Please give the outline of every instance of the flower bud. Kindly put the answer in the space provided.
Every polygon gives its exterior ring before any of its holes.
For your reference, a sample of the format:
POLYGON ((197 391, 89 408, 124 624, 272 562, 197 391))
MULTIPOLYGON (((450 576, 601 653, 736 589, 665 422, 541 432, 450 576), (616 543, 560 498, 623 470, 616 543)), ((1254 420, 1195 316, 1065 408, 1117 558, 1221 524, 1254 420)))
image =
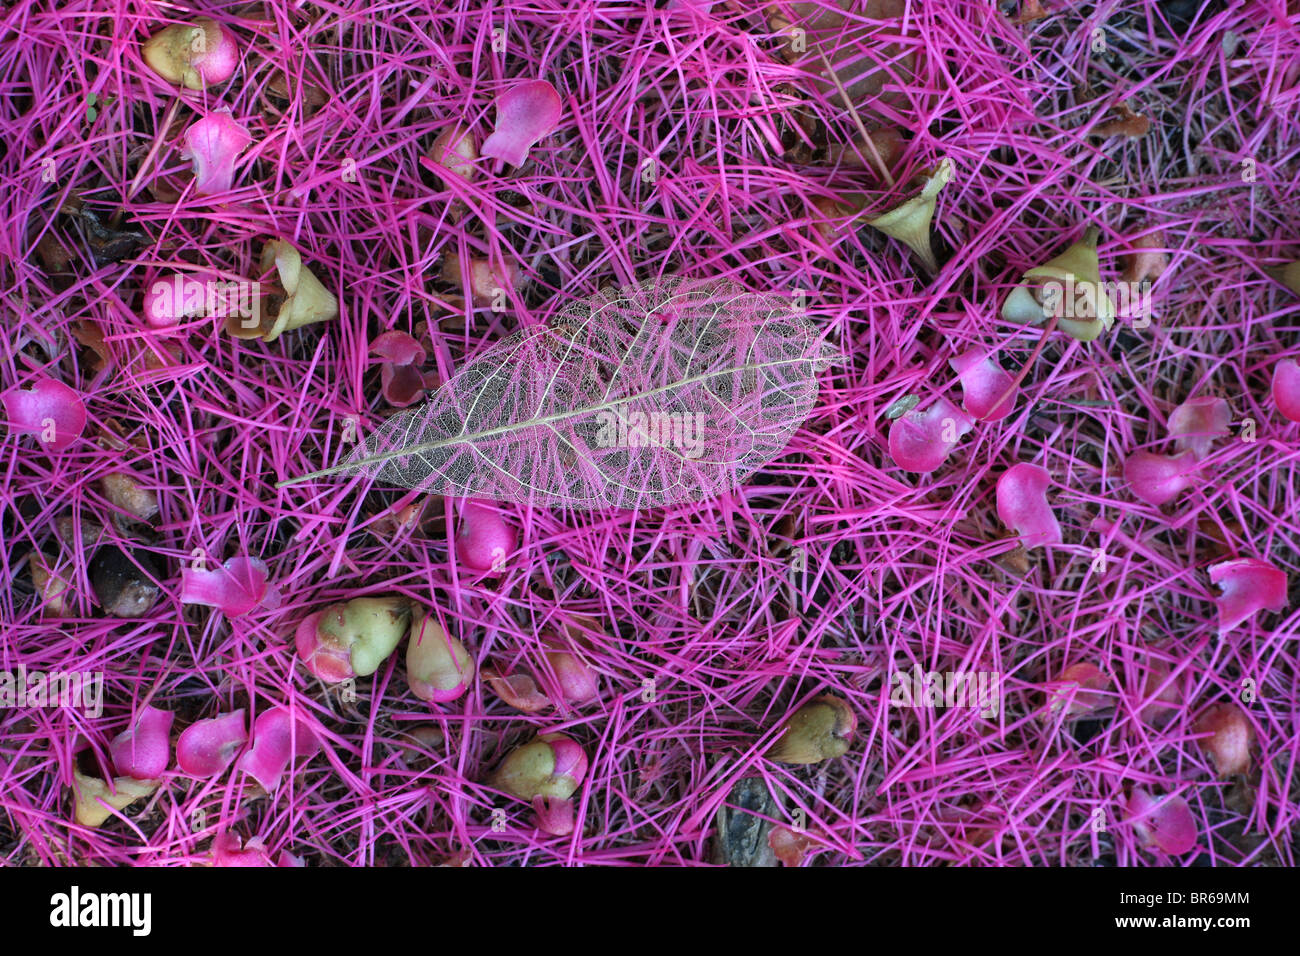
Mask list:
POLYGON ((565 800, 572 796, 584 778, 587 768, 587 756, 580 746, 570 738, 558 733, 539 736, 508 754, 491 779, 492 785, 530 803, 539 796, 565 800))
POLYGON ((573 800, 538 795, 531 800, 534 811, 534 822, 538 829, 550 835, 562 837, 572 833, 575 825, 574 817, 575 809, 573 800))
POLYGON ((564 700, 571 704, 582 704, 594 699, 600 694, 596 676, 581 657, 565 649, 557 642, 552 642, 552 648, 544 652, 547 661, 556 678, 564 700))
POLYGON ((406 656, 407 680, 413 693, 422 700, 434 702, 447 702, 457 699, 465 693, 475 674, 474 660, 460 641, 447 635, 444 630, 428 612, 423 612, 412 625, 406 656))
POLYGON ((296 630, 295 642, 299 655, 311 673, 325 682, 339 682, 349 678, 372 675, 397 646, 411 622, 412 603, 403 596, 359 598, 332 605, 305 618, 296 630))
POLYGON ((769 758, 778 762, 794 764, 810 764, 839 757, 848 751, 852 735, 856 727, 856 716, 846 701, 834 695, 825 694, 815 698, 797 710, 789 720, 784 730, 768 751, 769 758))
POLYGON ((1273 400, 1280 414, 1289 421, 1300 423, 1300 365, 1293 359, 1284 359, 1275 364, 1271 390, 1273 400))
POLYGON ((499 574, 503 568, 507 557, 515 551, 518 539, 515 530, 504 520, 496 509, 472 500, 467 500, 462 507, 455 543, 456 554, 459 561, 473 570, 499 574))
POLYGON ((110 744, 110 756, 117 773, 139 780, 151 780, 161 777, 168 765, 170 753, 170 729, 176 714, 146 705, 137 717, 132 727, 118 735, 110 744))
POLYGON ((233 74, 239 62, 239 52, 235 36, 230 30, 207 17, 198 17, 190 24, 174 24, 163 29, 144 43, 142 53, 146 64, 168 83, 182 85, 191 90, 202 91, 205 86, 222 82, 233 74))
POLYGON ((1114 303, 1101 282, 1096 247, 1098 232, 1095 227, 1088 230, 1085 237, 1045 264, 1026 271, 1003 305, 1001 313, 1003 319, 1017 323, 1039 325, 1056 313, 1061 331, 1081 341, 1090 341, 1112 327, 1116 315, 1114 303), (1047 295, 1049 287, 1057 295, 1047 295))

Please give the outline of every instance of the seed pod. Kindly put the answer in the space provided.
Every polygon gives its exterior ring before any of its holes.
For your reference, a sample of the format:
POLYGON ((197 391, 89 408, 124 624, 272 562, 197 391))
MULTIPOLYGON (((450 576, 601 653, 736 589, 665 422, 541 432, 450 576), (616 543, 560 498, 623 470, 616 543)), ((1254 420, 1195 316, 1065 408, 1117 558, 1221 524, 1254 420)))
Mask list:
POLYGON ((508 754, 491 779, 492 785, 530 803, 539 796, 565 800, 572 796, 584 778, 587 768, 587 757, 580 745, 566 736, 557 733, 539 736, 508 754))
POLYGON ((228 29, 207 17, 198 17, 190 24, 175 24, 165 28, 145 42, 142 51, 144 60, 151 69, 169 83, 200 91, 207 85, 222 82, 230 77, 238 65, 239 53, 235 35, 228 29))
POLYGON ((1080 341, 1090 341, 1112 327, 1116 314, 1114 303, 1101 282, 1096 248, 1098 235, 1097 227, 1090 227, 1082 239, 1048 262, 1024 272, 1021 281, 1004 302, 1001 312, 1003 320, 1024 324, 1039 325, 1056 313, 1060 329, 1080 341))
POLYGON ((406 655, 407 680, 414 694, 420 699, 435 702, 447 702, 457 699, 465 693, 475 674, 475 662, 459 640, 450 637, 429 613, 425 612, 413 622, 406 655))
POLYGON ((952 162, 945 157, 928 175, 919 195, 904 202, 878 217, 867 221, 869 225, 903 242, 918 255, 931 273, 939 271, 932 247, 930 230, 939 191, 950 181, 952 174, 952 162))
POLYGON ((109 617, 138 618, 148 613, 159 598, 160 588, 155 582, 160 576, 157 566, 147 552, 135 550, 128 555, 113 545, 104 545, 97 549, 89 569, 92 586, 103 610, 109 617))
POLYGON ((395 650, 411 621, 412 603, 403 596, 360 598, 332 605, 305 618, 296 630, 295 643, 299 654, 309 671, 322 680, 329 682, 339 682, 349 678, 373 674, 387 657, 395 650))
POLYGON ((73 778, 74 812, 75 822, 83 826, 98 827, 112 816, 110 809, 121 811, 134 802, 151 795, 159 785, 158 780, 140 781, 127 776, 114 778, 111 786, 102 779, 88 776, 74 770, 73 778))
POLYGON ((228 315, 225 322, 225 330, 234 337, 246 339, 260 338, 265 342, 272 342, 284 332, 309 324, 332 320, 339 315, 338 301, 303 264, 300 252, 285 240, 277 239, 267 243, 263 248, 260 264, 262 275, 276 269, 280 291, 273 290, 263 295, 254 316, 228 315))
POLYGON ((824 694, 804 705, 791 717, 784 731, 768 751, 769 758, 778 762, 794 764, 810 764, 839 757, 848 751, 852 735, 856 727, 856 716, 846 701, 834 695, 824 694))

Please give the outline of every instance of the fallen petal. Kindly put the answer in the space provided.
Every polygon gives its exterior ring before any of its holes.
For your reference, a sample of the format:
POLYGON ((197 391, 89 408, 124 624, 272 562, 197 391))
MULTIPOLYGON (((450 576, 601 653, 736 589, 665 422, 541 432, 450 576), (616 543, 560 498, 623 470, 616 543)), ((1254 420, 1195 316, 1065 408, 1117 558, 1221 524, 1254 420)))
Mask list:
POLYGON ((1175 446, 1179 451, 1190 450, 1197 461, 1206 457, 1215 438, 1230 436, 1229 426, 1231 415, 1227 400, 1207 396, 1188 400, 1176 408, 1170 416, 1168 426, 1169 434, 1175 438, 1175 446))
POLYGON ((223 867, 265 867, 273 865, 261 838, 251 838, 247 844, 242 844, 240 838, 233 833, 223 832, 213 840, 213 865, 223 867))
POLYGON ((1300 423, 1300 365, 1294 359, 1283 359, 1275 365, 1272 386, 1272 397, 1279 411, 1288 421, 1300 423))
POLYGON ((572 833, 575 825, 575 808, 573 799, 563 799, 539 794, 533 798, 532 803, 535 814, 535 823, 538 829, 551 835, 563 837, 572 833))
POLYGON ((922 474, 933 472, 942 465, 961 437, 972 429, 973 421, 969 415, 941 396, 924 411, 912 411, 902 416, 891 426, 888 441, 891 456, 897 466, 911 472, 922 474))
POLYGON ((176 714, 146 705, 138 715, 133 726, 113 739, 109 748, 110 757, 118 774, 140 780, 153 780, 162 776, 168 765, 170 753, 170 729, 176 714))
POLYGON ((227 714, 197 721, 180 734, 177 744, 177 762, 181 771, 191 776, 202 778, 212 777, 220 773, 234 760, 236 754, 248 740, 248 734, 245 728, 245 710, 241 708, 227 714))
POLYGON ((1015 398, 1014 377, 991 359, 983 349, 973 348, 949 360, 949 364, 959 376, 963 392, 963 408, 978 421, 996 421, 1006 417, 1013 411, 1015 398))
POLYGON ((238 617, 260 606, 275 608, 279 602, 279 595, 275 588, 268 589, 268 568, 259 558, 236 557, 228 560, 221 567, 209 570, 198 570, 183 566, 181 573, 182 580, 179 599, 182 603, 203 605, 217 608, 228 618, 238 617))
POLYGON ((10 429, 19 434, 35 434, 44 448, 56 452, 64 450, 79 438, 83 432, 87 421, 86 409, 80 394, 68 386, 48 376, 38 376, 30 388, 11 388, 1 395, 10 429))
POLYGON ((1105 709, 1109 702, 1107 695, 1102 693, 1111 683, 1111 679, 1092 663, 1081 662, 1071 665, 1064 670, 1049 692, 1049 711, 1055 712, 1065 708, 1065 716, 1070 719, 1105 709))
POLYGON ((484 671, 483 676, 494 693, 510 706, 518 710, 529 713, 540 711, 550 706, 552 702, 538 687, 532 676, 521 673, 503 677, 492 672, 484 671))
POLYGON ((1189 450, 1175 455, 1162 455, 1144 450, 1133 453, 1127 458, 1124 465, 1124 477, 1132 494, 1143 501, 1157 507, 1175 498, 1194 482, 1197 470, 1197 461, 1193 452, 1189 450))
POLYGON ((1251 748, 1255 739, 1254 730, 1242 709, 1235 704, 1221 703, 1213 706, 1197 721, 1193 728, 1196 734, 1211 734, 1209 738, 1199 741, 1201 747, 1210 754, 1217 774, 1226 779, 1236 774, 1248 772, 1251 765, 1251 748))
POLYGON ((212 195, 226 192, 232 188, 235 164, 238 157, 252 143, 252 138, 246 129, 235 120, 228 108, 223 108, 197 121, 188 128, 184 135, 185 146, 180 158, 192 160, 195 177, 195 190, 198 195, 212 195))
POLYGON ((1154 846, 1171 855, 1180 855, 1191 850, 1197 843, 1197 831, 1194 818, 1186 801, 1182 797, 1168 796, 1158 799, 1141 788, 1135 788, 1128 801, 1127 810, 1142 846, 1154 846))
POLYGON ((561 100, 555 88, 543 79, 518 84, 497 98, 495 130, 483 143, 479 153, 484 157, 499 158, 516 167, 524 163, 531 147, 556 127, 561 116, 561 100))
POLYGON ((251 776, 268 792, 274 792, 294 756, 310 758, 318 752, 320 745, 311 729, 301 721, 295 721, 288 711, 280 707, 262 712, 255 721, 253 733, 253 746, 239 759, 238 768, 251 776))
POLYGON ((1220 595, 1216 600, 1219 617, 1219 633, 1223 634, 1251 618, 1261 610, 1280 612, 1288 603, 1287 575, 1269 562, 1252 558, 1229 560, 1209 567, 1210 582, 1219 587, 1220 595))
POLYGON ((1019 463, 1007 470, 998 480, 996 488, 997 511, 1001 522, 1019 534, 1021 543, 1026 549, 1039 546, 1062 543, 1063 539, 1059 523, 1047 500, 1047 490, 1051 483, 1049 473, 1040 466, 1028 463, 1019 463))

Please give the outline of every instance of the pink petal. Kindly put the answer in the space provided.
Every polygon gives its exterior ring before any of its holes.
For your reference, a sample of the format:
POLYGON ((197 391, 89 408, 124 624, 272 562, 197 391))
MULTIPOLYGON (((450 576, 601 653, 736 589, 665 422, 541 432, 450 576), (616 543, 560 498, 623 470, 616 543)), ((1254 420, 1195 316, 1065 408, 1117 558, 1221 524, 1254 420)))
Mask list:
POLYGON ((1159 799, 1152 797, 1145 789, 1135 788, 1127 803, 1127 811, 1142 846, 1155 846, 1171 855, 1181 855, 1191 850, 1196 844, 1198 836, 1195 821, 1188 804, 1182 797, 1168 796, 1159 799))
POLYGON ((553 776, 557 778, 564 776, 571 778, 575 785, 580 784, 584 778, 588 767, 588 759, 584 750, 577 742, 566 736, 559 734, 551 734, 542 736, 551 746, 554 756, 554 765, 553 776))
POLYGON ((483 143, 479 154, 484 157, 499 158, 514 166, 521 166, 527 158, 529 149, 557 126, 561 113, 561 103, 558 93, 550 83, 541 79, 518 84, 497 98, 495 130, 483 143))
POLYGON ((216 274, 208 272, 195 273, 172 273, 161 276, 147 284, 142 310, 145 320, 151 327, 160 329, 174 327, 181 319, 203 314, 207 307, 209 282, 221 282, 216 274))
POLYGON ((238 157, 252 143, 252 138, 245 128, 235 121, 229 109, 225 107, 193 123, 184 134, 185 147, 180 157, 191 159, 196 178, 195 190, 198 195, 212 195, 226 192, 232 188, 235 163, 238 157))
POLYGON ((1050 710, 1057 711, 1065 707, 1067 717, 1076 717, 1106 708, 1108 701, 1107 695, 1102 693, 1110 684, 1110 678, 1092 663, 1081 662, 1071 665, 1065 669, 1049 694, 1050 710))
POLYGON ((1197 469, 1197 460, 1191 450, 1181 452, 1176 455, 1162 455, 1143 450, 1130 455, 1124 465, 1124 477, 1132 494, 1147 503, 1157 507, 1176 497, 1194 482, 1197 469))
POLYGON ((57 452, 65 449, 80 437, 86 425, 87 413, 80 393, 53 378, 42 375, 34 380, 31 388, 12 387, 1 395, 10 429, 19 434, 35 434, 46 449, 57 452))
POLYGON ((890 430, 888 438, 890 453, 896 465, 910 472, 924 474, 932 472, 942 465, 955 445, 973 426, 972 417, 941 396, 924 411, 912 411, 895 421, 890 430))
POLYGON ((1288 604, 1287 575, 1269 562, 1259 559, 1247 558, 1222 562, 1209 568, 1210 582, 1219 587, 1221 594, 1216 600, 1219 617, 1219 633, 1223 634, 1251 618, 1261 610, 1280 611, 1288 604))
POLYGON ((316 677, 329 683, 336 683, 356 676, 351 664, 351 651, 349 647, 323 642, 317 632, 318 623, 325 612, 324 610, 309 614, 298 626, 295 633, 295 647, 305 666, 316 677))
POLYGON ((426 359, 426 352, 417 339, 407 333, 399 331, 388 331, 375 338, 370 344, 370 353, 379 356, 383 361, 398 365, 423 364, 426 359))
POLYGON ((535 813, 535 822, 538 829, 551 835, 563 837, 572 833, 574 828, 574 803, 572 799, 561 799, 539 795, 534 797, 532 803, 535 813))
POLYGON ((963 391, 963 406, 976 420, 995 421, 1006 417, 1013 411, 1016 395, 1013 389, 1014 377, 991 359, 983 349, 973 348, 949 360, 949 365, 958 373, 963 391))
POLYGON ((500 573, 507 557, 516 550, 517 542, 516 531, 504 520, 496 509, 469 499, 462 507, 455 543, 457 558, 463 564, 474 570, 486 572, 500 573))
POLYGON ((180 770, 188 775, 201 778, 211 777, 220 773, 232 762, 240 748, 247 742, 248 736, 245 726, 245 710, 241 708, 227 714, 197 721, 180 734, 177 744, 177 760, 180 770))
POLYGON ((261 838, 251 838, 246 845, 241 845, 240 839, 232 833, 224 832, 215 838, 212 847, 215 866, 226 867, 267 867, 273 865, 261 838))
POLYGON ((1047 490, 1051 483, 1049 473, 1040 466, 1028 463, 1020 463, 1011 467, 999 478, 996 488, 997 509, 1000 520, 1019 534, 1022 546, 1026 548, 1061 543, 1063 539, 1060 525, 1047 500, 1047 490))
POLYGON ((1207 455, 1215 438, 1228 436, 1231 416, 1228 404, 1223 398, 1202 397, 1189 400, 1176 408, 1170 416, 1168 427, 1170 435, 1176 437, 1175 446, 1179 451, 1190 450, 1198 461, 1207 455))
POLYGON ((1294 359, 1283 359, 1275 365, 1272 386, 1272 397, 1279 411, 1288 421, 1300 423, 1300 365, 1294 359))
POLYGON ((253 746, 239 759, 238 768, 249 774, 269 793, 278 787, 281 777, 294 756, 311 757, 319 750, 319 743, 311 729, 303 721, 295 721, 288 711, 281 708, 275 708, 264 712, 256 718, 253 734, 253 746))
POLYGON ((276 865, 279 867, 288 867, 297 868, 306 867, 305 859, 294 855, 285 850, 281 850, 276 865))
POLYGON ((279 602, 279 594, 274 588, 268 590, 267 579, 268 571, 264 562, 257 558, 237 557, 228 560, 221 567, 209 570, 198 570, 183 566, 181 573, 182 580, 179 600, 185 604, 197 604, 219 608, 227 618, 238 617, 260 606, 277 607, 279 602))
POLYGON ((425 382, 422 373, 413 365, 396 365, 386 362, 381 368, 381 391, 386 402, 396 408, 402 408, 413 404, 423 396, 425 382))
POLYGON ((162 710, 146 705, 138 715, 133 726, 113 739, 109 748, 110 756, 117 774, 141 780, 151 780, 162 776, 168 766, 170 751, 170 729, 175 716, 172 712, 162 710))

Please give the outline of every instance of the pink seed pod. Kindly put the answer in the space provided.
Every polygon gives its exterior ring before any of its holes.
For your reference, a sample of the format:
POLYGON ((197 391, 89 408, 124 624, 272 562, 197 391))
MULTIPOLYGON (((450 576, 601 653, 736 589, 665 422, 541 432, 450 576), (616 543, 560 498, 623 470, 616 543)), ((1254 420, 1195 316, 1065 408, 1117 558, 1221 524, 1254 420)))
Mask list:
POLYGON ((528 713, 538 712, 552 706, 552 702, 538 687, 533 677, 527 674, 519 673, 504 677, 490 671, 483 671, 483 677, 495 694, 510 706, 518 710, 528 713))
POLYGON ((238 769, 252 776, 268 794, 276 790, 285 771, 295 756, 309 758, 319 752, 320 744, 312 730, 301 720, 295 721, 288 711, 279 707, 262 712, 256 719, 253 731, 253 746, 239 759, 238 769))
POLYGON ((1215 599, 1218 610, 1220 635, 1226 633, 1264 609, 1279 613, 1288 604, 1287 575, 1269 562, 1259 559, 1248 558, 1225 561, 1209 567, 1210 582, 1219 588, 1220 596, 1215 599))
POLYGON ((477 173, 475 162, 479 157, 472 133, 459 123, 453 123, 438 134, 426 155, 421 160, 421 165, 449 184, 454 177, 469 183, 477 173))
POLYGON ((86 408, 79 392, 48 376, 41 375, 35 378, 30 388, 14 387, 0 394, 10 429, 18 434, 33 434, 44 449, 56 452, 66 449, 82 435, 87 421, 86 408))
POLYGON ((108 748, 116 773, 139 780, 152 780, 161 777, 168 765, 170 753, 170 729, 175 716, 172 712, 162 710, 146 705, 137 716, 132 727, 115 737, 108 748))
POLYGON ((565 800, 572 796, 586 775, 587 757, 581 746, 570 738, 560 734, 541 735, 510 753, 492 776, 492 785, 530 803, 537 795, 565 800))
POLYGON ((1271 392, 1275 404, 1280 414, 1289 421, 1300 423, 1300 365, 1293 359, 1285 359, 1278 362, 1274 369, 1271 392))
POLYGON ((397 647, 411 622, 412 602, 401 596, 359 598, 332 605, 310 615, 299 624, 295 634, 295 646, 304 664, 313 675, 325 682, 338 682, 351 678, 373 674, 397 647))
POLYGON ((941 396, 924 411, 911 411, 895 421, 890 430, 888 439, 890 454, 897 466, 907 471, 920 474, 932 473, 942 465, 959 440, 973 428, 974 422, 968 414, 951 403, 947 398, 941 396))
POLYGON ((1078 717, 1100 711, 1106 708, 1109 702, 1106 694, 1102 693, 1111 683, 1111 679, 1092 663, 1081 662, 1070 665, 1062 672, 1053 690, 1049 692, 1049 712, 1058 712, 1064 708, 1066 719, 1078 717))
POLYGON ((152 327, 158 329, 173 328, 183 319, 204 314, 208 304, 210 283, 220 282, 216 274, 209 272, 195 273, 168 273, 147 284, 142 309, 144 319, 152 327))
POLYGON ((455 541, 455 552, 460 563, 476 571, 500 574, 507 558, 517 548, 517 536, 515 530, 507 524, 496 509, 470 499, 462 507, 459 525, 455 541))
POLYGON ((228 192, 232 188, 236 159, 253 141, 248 131, 234 119, 229 108, 222 108, 193 123, 184 134, 185 146, 180 157, 192 160, 195 177, 195 192, 199 195, 213 195, 228 192))
POLYGON ((381 359, 381 391, 386 401, 394 407, 405 407, 419 400, 423 394, 425 382, 419 368, 426 360, 426 352, 417 340, 406 332, 389 331, 380 335, 370 343, 370 353, 381 359))
POLYGON ((233 74, 239 63, 239 51, 235 36, 229 29, 206 17, 199 17, 189 24, 174 24, 163 29, 144 44, 142 51, 146 64, 156 73, 169 83, 200 91, 206 86, 223 82, 233 74))
POLYGON ((187 775, 200 778, 209 778, 221 773, 234 759, 237 753, 249 739, 245 726, 245 710, 241 708, 227 714, 197 721, 181 733, 177 743, 177 761, 179 769, 187 775))
POLYGON ((1197 461, 1191 449, 1174 455, 1160 455, 1143 449, 1134 453, 1127 458, 1124 464, 1124 477, 1132 494, 1137 498, 1153 506, 1158 507, 1176 497, 1192 484, 1196 476, 1197 461))
POLYGON ((1127 802, 1127 813, 1141 844, 1145 846, 1153 846, 1171 855, 1177 856, 1190 851, 1196 844, 1198 836, 1194 818, 1185 799, 1177 796, 1167 796, 1157 799, 1143 788, 1134 788, 1127 802))
POLYGON ((1251 765, 1251 748, 1255 740, 1254 731, 1246 715, 1238 705, 1230 703, 1215 704, 1199 718, 1193 728, 1195 734, 1211 734, 1209 738, 1200 741, 1200 745, 1210 756, 1219 777, 1226 779, 1249 770, 1251 765))
POLYGON ((998 421, 1010 415, 1014 408, 1016 392, 1013 376, 1002 368, 982 348, 973 348, 949 360, 949 364, 959 376, 963 392, 963 407, 975 419, 981 421, 998 421))
POLYGON ((539 830, 550 835, 562 837, 572 833, 575 825, 575 808, 573 799, 561 799, 540 795, 532 799, 535 824, 539 830))
POLYGON ((1175 437, 1175 446, 1178 451, 1190 450, 1194 459, 1198 461, 1207 456, 1214 439, 1230 435, 1229 424, 1232 417, 1228 404, 1224 399, 1207 396, 1188 400, 1176 408, 1170 416, 1168 426, 1169 434, 1175 437))
POLYGON ((474 660, 459 640, 448 636, 445 631, 427 611, 418 617, 412 625, 406 656, 407 680, 412 692, 422 700, 442 703, 456 700, 465 693, 476 672, 474 660))
POLYGON ((546 659, 554 674, 564 700, 571 704, 580 704, 592 701, 600 694, 596 675, 588 666, 583 659, 555 641, 552 648, 545 652, 546 659))
POLYGON ((252 838, 244 844, 237 835, 229 832, 223 832, 214 839, 212 849, 214 866, 223 867, 270 867, 272 863, 263 840, 259 837, 252 838))
POLYGON ((281 598, 279 589, 268 585, 268 568, 259 558, 236 557, 228 560, 220 567, 209 570, 201 570, 186 566, 181 571, 182 580, 179 599, 184 604, 196 604, 217 608, 228 618, 238 617, 260 607, 271 610, 279 607, 281 598))
POLYGON ((1047 490, 1051 483, 1049 473, 1040 466, 1028 463, 1017 463, 1001 475, 996 486, 997 511, 1001 522, 1019 534, 1022 546, 1026 549, 1053 544, 1059 544, 1064 540, 1059 523, 1047 500, 1047 490))
POLYGON ((498 97, 496 101, 496 118, 494 131, 483 143, 479 153, 484 157, 502 159, 510 165, 518 167, 524 163, 532 146, 556 127, 561 116, 561 100, 555 88, 543 79, 518 84, 498 97))

